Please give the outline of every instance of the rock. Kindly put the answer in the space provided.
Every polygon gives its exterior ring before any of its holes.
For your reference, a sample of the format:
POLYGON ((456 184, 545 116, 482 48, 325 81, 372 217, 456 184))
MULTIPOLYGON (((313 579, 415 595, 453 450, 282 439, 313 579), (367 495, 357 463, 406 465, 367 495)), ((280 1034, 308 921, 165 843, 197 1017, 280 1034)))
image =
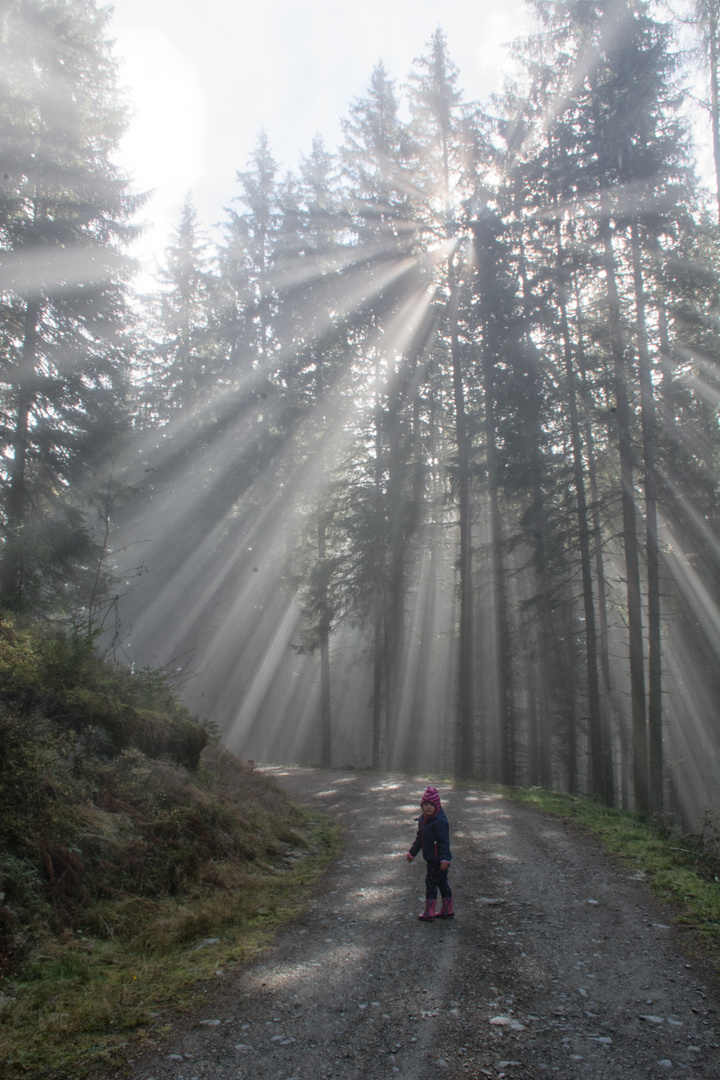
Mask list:
POLYGON ((516 1019, 504 1016, 496 1016, 498 1017, 491 1018, 489 1022, 492 1025, 505 1027, 506 1026, 515 1031, 522 1031, 526 1030, 525 1026, 516 1019))
POLYGON ((219 944, 220 942, 220 938, 205 938, 195 947, 194 952, 204 948, 219 944))

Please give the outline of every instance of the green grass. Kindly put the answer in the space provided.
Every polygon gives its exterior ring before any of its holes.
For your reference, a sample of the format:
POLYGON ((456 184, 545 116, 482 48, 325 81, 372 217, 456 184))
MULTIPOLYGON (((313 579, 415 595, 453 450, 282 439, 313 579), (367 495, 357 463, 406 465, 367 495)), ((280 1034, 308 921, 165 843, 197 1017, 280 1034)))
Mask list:
POLYGON ((687 836, 656 825, 635 814, 607 807, 590 799, 536 788, 526 789, 503 789, 506 795, 573 823, 597 838, 605 851, 621 859, 628 868, 644 872, 648 886, 663 902, 674 905, 677 921, 697 932, 700 948, 720 974, 720 856, 715 837, 687 836))
POLYGON ((227 974, 270 941, 277 928, 296 913, 327 864, 340 848, 340 829, 317 814, 311 824, 305 815, 297 824, 307 850, 289 869, 247 872, 234 889, 201 889, 194 895, 158 900, 139 898, 125 901, 132 914, 97 908, 86 912, 86 924, 106 922, 104 934, 83 931, 45 940, 16 977, 4 980, 3 991, 6 997, 0 1023, 0 1059, 4 1080, 41 1077, 47 1080, 82 1080, 125 1061, 128 1043, 148 1048, 162 1032, 170 1010, 176 1011, 191 1006, 204 979, 216 982, 218 969, 227 974), (217 943, 198 949, 203 938, 219 938, 217 943))

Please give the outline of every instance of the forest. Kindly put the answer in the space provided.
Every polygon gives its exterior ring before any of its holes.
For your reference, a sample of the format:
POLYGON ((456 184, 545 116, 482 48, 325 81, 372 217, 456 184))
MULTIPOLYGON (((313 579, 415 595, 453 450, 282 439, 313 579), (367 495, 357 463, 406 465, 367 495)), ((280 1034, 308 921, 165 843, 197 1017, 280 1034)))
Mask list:
POLYGON ((217 724, 227 745, 245 758, 427 773, 487 783, 552 788, 693 826, 720 809, 720 555, 718 535, 720 238, 720 1, 694 0, 676 9, 643 0, 542 0, 534 34, 512 45, 518 73, 491 101, 467 101, 441 27, 406 74, 372 69, 365 94, 349 102, 338 148, 317 137, 293 169, 276 161, 268 131, 240 159, 218 232, 211 236, 188 197, 151 296, 134 291, 132 246, 143 201, 115 160, 126 119, 105 9, 92 0, 5 0, 0 7, 0 129, 4 154, 0 195, 0 601, 4 619, 42 621, 94 642, 116 665, 165 671, 190 709, 217 724), (697 163, 697 130, 711 147, 716 172, 702 183, 697 163))

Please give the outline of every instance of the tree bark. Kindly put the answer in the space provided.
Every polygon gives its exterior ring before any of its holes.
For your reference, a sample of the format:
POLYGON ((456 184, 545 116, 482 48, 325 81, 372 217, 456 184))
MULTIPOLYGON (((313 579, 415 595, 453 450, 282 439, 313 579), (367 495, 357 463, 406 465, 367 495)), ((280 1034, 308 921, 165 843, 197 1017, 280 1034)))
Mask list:
POLYGON ((34 397, 34 383, 37 348, 38 326, 40 315, 40 299, 36 298, 26 301, 23 323, 23 340, 20 368, 16 385, 17 401, 13 435, 11 444, 13 453, 9 470, 10 475, 5 510, 6 515, 5 538, 0 579, 0 589, 3 604, 14 607, 21 602, 23 583, 22 535, 27 505, 27 476, 30 414, 34 397))
POLYGON ((495 633, 496 683, 496 704, 499 726, 499 768, 501 783, 512 784, 515 776, 515 737, 510 688, 510 640, 503 554, 502 522, 499 503, 499 485, 495 423, 495 349, 498 344, 500 308, 493 224, 487 219, 476 221, 473 228, 473 239, 478 277, 480 317, 483 338, 482 343, 481 366, 485 408, 484 422, 486 450, 486 466, 490 512, 491 581, 495 633))
POLYGON ((644 677, 644 656, 638 547, 632 453, 630 410, 627 382, 626 361, 609 210, 604 204, 600 217, 599 226, 605 273, 617 419, 620 466, 622 517, 626 575, 633 757, 633 787, 636 813, 648 813, 649 801, 646 701, 644 677))
POLYGON ((708 16, 709 24, 708 29, 711 103, 711 116, 713 151, 714 165, 716 184, 716 200, 718 212, 718 222, 720 226, 720 91, 718 67, 720 60, 719 52, 720 42, 720 28, 719 24, 717 0, 708 0, 708 16))
POLYGON ((641 416, 643 440, 646 532, 647 585, 648 597, 648 724, 649 746, 649 807, 651 814, 662 814, 664 801, 664 772, 663 749, 661 629, 660 581, 657 508, 657 479, 655 463, 656 421, 654 396, 648 344, 645 297, 638 222, 634 220, 631 226, 631 239, 638 340, 638 358, 641 398, 641 416))
POLYGON ((462 778, 472 778, 475 774, 474 689, 474 652, 472 602, 472 532, 469 489, 470 451, 465 410, 464 388, 457 323, 458 297, 458 285, 455 279, 455 269, 451 260, 448 272, 450 293, 449 311, 451 358, 458 466, 459 550, 460 625, 459 632, 458 687, 458 736, 456 742, 455 774, 462 778))
POLYGON ((373 670, 372 731, 372 762, 374 770, 381 768, 383 694, 386 667, 385 646, 385 556, 385 537, 381 530, 381 524, 384 520, 383 469, 382 408, 380 398, 380 373, 379 358, 376 357, 375 374, 375 473, 374 477, 375 491, 377 554, 377 563, 374 568, 375 582, 373 593, 374 620, 373 670))
POLYGON ((597 635, 591 561, 590 540, 583 457, 572 348, 563 277, 564 272, 562 246, 558 222, 556 229, 556 245, 560 295, 559 302, 567 399, 568 403, 579 541, 585 629, 585 643, 588 695, 588 714, 590 737, 590 768, 593 793, 600 796, 605 804, 611 806, 614 800, 611 750, 609 732, 605 730, 602 717, 597 660, 597 635))
POLYGON ((617 726, 617 731, 620 754, 620 792, 622 808, 627 810, 629 806, 628 782, 629 768, 629 752, 624 713, 620 698, 613 686, 610 668, 610 654, 605 571, 594 437, 588 414, 587 403, 590 397, 587 386, 587 370, 584 345, 584 332, 581 315, 581 305, 577 281, 575 273, 573 283, 577 337, 577 356, 585 404, 583 408, 583 435, 587 459, 587 472, 589 485, 596 589, 599 639, 599 657, 603 695, 602 702, 604 727, 608 732, 607 744, 611 758, 607 765, 611 771, 615 789, 615 778, 613 744, 613 721, 617 726))
POLYGON ((321 610, 320 645, 320 720, 321 744, 321 765, 329 767, 332 763, 332 728, 331 705, 330 664, 330 649, 329 645, 330 631, 328 613, 328 600, 324 566, 327 554, 326 541, 326 530, 321 511, 318 523, 318 558, 323 574, 323 584, 320 598, 321 610))

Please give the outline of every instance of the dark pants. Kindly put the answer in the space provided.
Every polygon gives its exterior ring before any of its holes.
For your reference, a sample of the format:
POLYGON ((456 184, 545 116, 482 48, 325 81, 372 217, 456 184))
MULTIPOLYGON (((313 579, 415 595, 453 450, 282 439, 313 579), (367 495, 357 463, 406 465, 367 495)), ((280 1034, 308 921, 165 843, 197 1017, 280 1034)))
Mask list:
POLYGON ((426 899, 436 899, 439 891, 442 898, 449 898, 453 895, 448 882, 448 869, 442 870, 440 864, 440 860, 426 860, 426 876, 425 880, 426 890, 426 899))

